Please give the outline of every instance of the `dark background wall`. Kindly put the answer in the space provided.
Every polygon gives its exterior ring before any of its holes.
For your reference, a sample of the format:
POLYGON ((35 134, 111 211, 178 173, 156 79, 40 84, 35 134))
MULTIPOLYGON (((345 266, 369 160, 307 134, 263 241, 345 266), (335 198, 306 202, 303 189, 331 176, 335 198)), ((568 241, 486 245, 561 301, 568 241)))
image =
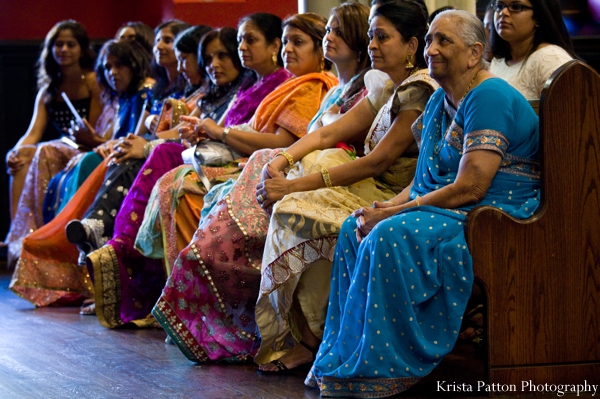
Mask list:
MULTIPOLYGON (((4 166, 5 155, 27 129, 33 110, 33 104, 36 92, 35 63, 39 54, 41 44, 47 32, 56 22, 70 18, 80 21, 86 28, 94 43, 99 46, 107 39, 112 37, 123 23, 130 21, 142 21, 154 27, 164 20, 177 18, 192 24, 205 24, 216 27, 225 26, 235 27, 242 16, 256 11, 267 11, 283 17, 297 12, 298 0, 247 0, 243 2, 232 3, 181 2, 174 0, 0 0, 0 7, 0 78, 0 160, 4 166)), ((6 235, 9 226, 8 176, 4 173, 0 173, 0 241, 6 235)))

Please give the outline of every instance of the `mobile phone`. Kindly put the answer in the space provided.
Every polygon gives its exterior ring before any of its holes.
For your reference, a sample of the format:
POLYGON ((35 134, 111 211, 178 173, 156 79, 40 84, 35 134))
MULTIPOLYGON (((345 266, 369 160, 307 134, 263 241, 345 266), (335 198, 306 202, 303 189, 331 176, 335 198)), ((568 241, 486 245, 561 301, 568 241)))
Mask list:
POLYGON ((83 128, 85 127, 85 124, 83 120, 77 111, 65 92, 61 92, 61 95, 71 112, 73 114, 78 125, 83 128))
POLYGON ((61 137, 61 141, 70 146, 76 149, 79 149, 79 146, 73 139, 66 136, 62 136, 64 137, 61 137))

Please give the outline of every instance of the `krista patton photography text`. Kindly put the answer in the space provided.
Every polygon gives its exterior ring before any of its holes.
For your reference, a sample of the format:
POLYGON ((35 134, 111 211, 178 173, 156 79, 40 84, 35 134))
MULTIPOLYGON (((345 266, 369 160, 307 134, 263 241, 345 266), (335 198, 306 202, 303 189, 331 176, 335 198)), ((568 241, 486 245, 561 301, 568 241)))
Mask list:
POLYGON ((489 384, 483 381, 478 381, 473 384, 463 383, 459 383, 448 381, 437 381, 437 392, 462 392, 503 393, 510 394, 511 392, 523 394, 547 394, 552 393, 561 398, 564 394, 576 394, 577 396, 594 397, 596 394, 598 386, 590 383, 586 380, 579 384, 560 384, 538 383, 531 380, 526 381, 521 381, 521 385, 513 384, 489 384))

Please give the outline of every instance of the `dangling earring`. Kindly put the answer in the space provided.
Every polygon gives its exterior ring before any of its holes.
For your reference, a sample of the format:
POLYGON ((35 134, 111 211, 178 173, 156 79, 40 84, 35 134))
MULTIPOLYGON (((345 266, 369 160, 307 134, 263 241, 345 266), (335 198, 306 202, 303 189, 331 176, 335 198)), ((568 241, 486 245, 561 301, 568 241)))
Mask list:
POLYGON ((325 71, 325 63, 324 58, 321 58, 320 63, 320 71, 323 72, 325 71))
POLYGON ((406 60, 405 70, 406 69, 413 69, 414 67, 414 66, 411 61, 412 57, 412 55, 410 54, 408 54, 406 60))
POLYGON ((274 66, 278 66, 278 60, 277 53, 273 53, 272 56, 272 61, 274 65, 274 66))

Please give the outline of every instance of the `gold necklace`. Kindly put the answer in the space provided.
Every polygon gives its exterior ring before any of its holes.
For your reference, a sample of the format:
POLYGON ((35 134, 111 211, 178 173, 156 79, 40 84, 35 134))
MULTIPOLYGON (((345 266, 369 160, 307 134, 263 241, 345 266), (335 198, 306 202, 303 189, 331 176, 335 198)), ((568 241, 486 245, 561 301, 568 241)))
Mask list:
MULTIPOLYGON (((443 146, 443 142, 441 143, 444 139, 444 133, 445 129, 443 127, 444 124, 440 120, 440 125, 434 139, 435 143, 433 151, 433 156, 436 157, 441 150, 443 146)), ((471 89, 473 85, 477 78, 478 74, 481 69, 480 69, 473 78, 467 87, 461 99, 457 105, 456 112, 457 113, 464 99, 471 89)), ((446 122, 448 116, 445 110, 442 110, 443 117, 440 119, 446 122)), ((451 121, 448 124, 449 127, 452 123, 451 121)))
POLYGON ((475 81, 477 77, 479 72, 481 69, 475 74, 475 75, 467 87, 461 99, 457 105, 457 111, 458 109, 458 108, 464 99, 471 89, 473 84, 475 81))

